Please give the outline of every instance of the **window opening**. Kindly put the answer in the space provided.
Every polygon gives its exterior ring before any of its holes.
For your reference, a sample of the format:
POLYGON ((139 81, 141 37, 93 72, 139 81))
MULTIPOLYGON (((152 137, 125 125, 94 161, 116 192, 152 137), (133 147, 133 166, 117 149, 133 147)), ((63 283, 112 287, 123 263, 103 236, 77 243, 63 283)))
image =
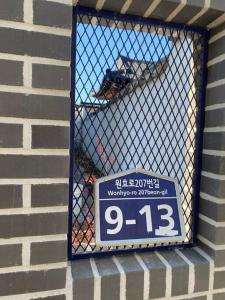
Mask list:
POLYGON ((204 74, 206 55, 206 33, 203 29, 154 21, 135 17, 118 15, 77 7, 75 11, 74 45, 74 81, 72 123, 70 197, 69 255, 95 254, 123 250, 174 246, 178 244, 159 244, 149 245, 108 247, 98 248, 95 243, 94 188, 94 183, 97 178, 136 167, 152 171, 160 174, 177 178, 180 186, 186 233, 186 238, 181 245, 188 246, 194 243, 199 191, 199 178, 202 136, 204 87, 204 74))

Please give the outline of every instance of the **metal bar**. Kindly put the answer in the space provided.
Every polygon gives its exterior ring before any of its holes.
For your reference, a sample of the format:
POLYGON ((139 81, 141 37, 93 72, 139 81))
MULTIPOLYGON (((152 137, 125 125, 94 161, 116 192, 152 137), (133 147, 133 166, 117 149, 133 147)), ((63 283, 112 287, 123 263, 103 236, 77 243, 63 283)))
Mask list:
POLYGON ((201 62, 201 67, 202 71, 201 82, 199 92, 200 103, 199 104, 199 116, 197 120, 198 122, 198 132, 196 140, 196 154, 195 158, 196 162, 195 163, 196 167, 195 176, 196 180, 195 181, 194 191, 193 208, 193 243, 195 244, 197 240, 198 225, 199 203, 200 192, 201 180, 202 160, 203 138, 203 134, 205 118, 205 98, 206 94, 207 76, 207 72, 208 50, 208 46, 209 32, 205 31, 203 35, 203 51, 202 49, 203 58, 201 62))
POLYGON ((180 244, 161 246, 147 247, 131 249, 127 249, 121 250, 122 249, 117 250, 113 250, 106 252, 107 251, 101 252, 94 252, 90 253, 88 252, 81 254, 73 254, 71 260, 82 259, 84 259, 94 257, 109 257, 114 255, 118 255, 132 253, 142 253, 152 251, 162 250, 181 249, 186 249, 191 248, 195 245, 192 243, 183 243, 185 244, 180 244))
POLYGON ((114 20, 135 22, 148 25, 158 26, 164 28, 168 28, 180 30, 187 32, 196 32, 202 34, 207 31, 205 28, 198 26, 189 25, 170 22, 167 22, 160 20, 150 18, 146 18, 132 15, 116 13, 114 12, 103 10, 97 11, 96 9, 87 7, 79 6, 78 4, 77 9, 78 13, 82 15, 86 15, 100 17, 106 18, 114 20))
POLYGON ((75 79, 76 73, 75 71, 76 67, 76 39, 77 17, 77 8, 73 7, 72 41, 71 50, 71 88, 70 97, 71 101, 70 122, 70 154, 69 177, 69 198, 68 207, 69 211, 68 216, 68 250, 67 248, 68 255, 68 259, 71 260, 72 258, 72 226, 73 204, 73 183, 74 161, 74 146, 75 116, 74 111, 75 113, 75 87, 76 77, 75 79))

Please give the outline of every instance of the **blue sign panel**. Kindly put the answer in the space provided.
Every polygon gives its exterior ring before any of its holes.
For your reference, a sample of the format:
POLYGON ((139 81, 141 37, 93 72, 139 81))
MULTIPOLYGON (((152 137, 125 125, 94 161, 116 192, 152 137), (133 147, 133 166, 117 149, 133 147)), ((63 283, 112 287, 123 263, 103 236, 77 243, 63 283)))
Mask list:
POLYGON ((185 232, 178 184, 176 179, 137 169, 134 169, 118 174, 98 179, 95 186, 96 244, 100 246, 153 243, 172 242, 185 240, 185 232))

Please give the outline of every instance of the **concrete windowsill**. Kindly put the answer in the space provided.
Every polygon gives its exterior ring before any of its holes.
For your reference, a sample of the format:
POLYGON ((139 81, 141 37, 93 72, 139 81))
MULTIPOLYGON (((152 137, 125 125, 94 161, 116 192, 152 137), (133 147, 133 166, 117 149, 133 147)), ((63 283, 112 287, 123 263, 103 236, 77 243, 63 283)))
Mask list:
POLYGON ((126 254, 109 257, 83 259, 72 262, 73 289, 74 299, 79 300, 88 300, 94 299, 94 294, 102 300, 119 300, 121 293, 126 294, 126 299, 133 300, 143 299, 145 293, 145 299, 153 299, 162 298, 166 296, 175 296, 191 294, 198 294, 209 290, 209 262, 203 255, 199 253, 198 248, 190 249, 168 250, 151 252, 126 254))

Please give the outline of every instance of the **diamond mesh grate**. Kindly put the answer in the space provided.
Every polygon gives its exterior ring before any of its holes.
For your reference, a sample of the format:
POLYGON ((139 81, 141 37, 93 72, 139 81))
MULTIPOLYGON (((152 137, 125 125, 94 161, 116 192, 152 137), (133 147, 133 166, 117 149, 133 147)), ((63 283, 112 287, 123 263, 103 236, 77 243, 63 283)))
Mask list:
MULTIPOLYGON (((201 133, 199 128, 200 112, 200 105, 203 52, 204 39, 202 34, 193 30, 185 30, 165 25, 138 22, 115 16, 111 18, 98 13, 83 13, 78 10, 76 29, 76 55, 74 132, 73 183, 71 187, 73 191, 72 231, 71 238, 72 250, 74 254, 92 253, 134 248, 134 245, 116 247, 98 248, 95 244, 95 226, 93 184, 97 178, 129 169, 134 167, 138 167, 178 179, 181 193, 186 233, 186 238, 183 243, 192 243, 194 220, 193 209, 194 201, 197 201, 196 192, 196 181, 198 154, 198 142, 201 133)), ((147 247, 141 244, 138 248, 147 247)), ((156 244, 147 246, 161 246, 156 244)))

